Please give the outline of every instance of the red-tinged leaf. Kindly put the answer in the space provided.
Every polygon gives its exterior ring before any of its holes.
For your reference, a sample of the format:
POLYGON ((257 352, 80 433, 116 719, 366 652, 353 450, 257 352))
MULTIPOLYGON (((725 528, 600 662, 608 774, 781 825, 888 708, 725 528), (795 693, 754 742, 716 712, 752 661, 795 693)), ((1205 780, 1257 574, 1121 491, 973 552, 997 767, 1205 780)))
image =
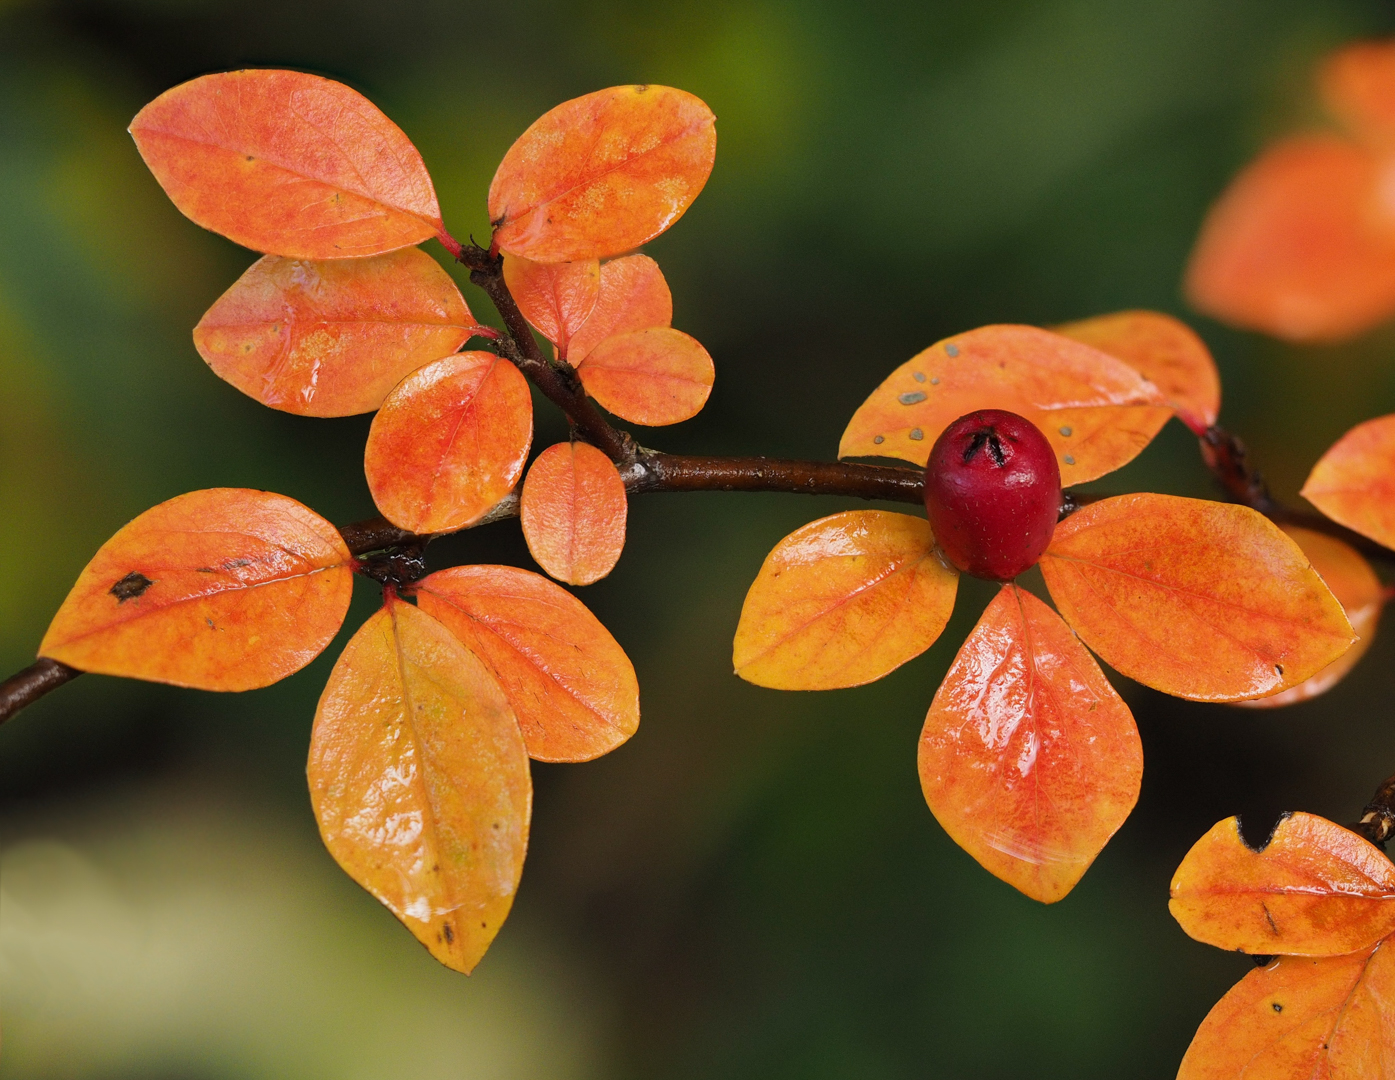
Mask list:
POLYGON ((639 721, 638 685, 633 667, 619 644, 580 601, 542 576, 513 567, 474 565, 440 571, 422 580, 416 590, 419 606, 447 626, 496 675, 518 720, 531 758, 546 761, 585 761, 608 753, 636 732, 639 721))
POLYGON ((479 962, 509 912, 521 874, 527 846, 532 794, 527 754, 517 722, 492 674, 443 625, 411 605, 391 598, 352 638, 332 671, 316 713, 307 768, 311 799, 324 843, 341 867, 396 915, 442 964, 467 973, 479 962))
POLYGON ((427 362, 455 351, 469 338, 477 325, 454 282, 434 259, 414 247, 365 259, 315 261, 266 256, 252 265, 203 317, 193 332, 199 354, 221 378, 265 405, 299 415, 330 417, 374 411, 402 378, 427 362))
POLYGON ((1365 949, 1395 931, 1395 865, 1370 842, 1322 817, 1296 812, 1281 819, 1263 848, 1253 849, 1245 842, 1238 817, 1221 821, 1196 843, 1181 863, 1172 880, 1170 910, 1186 933, 1198 940, 1228 950, 1254 954, 1319 956, 1338 955, 1365 949))
POLYGON ((263 491, 222 488, 190 492, 148 510, 117 532, 92 558, 55 616, 41 644, 38 654, 90 672, 144 679, 209 690, 238 691, 270 685, 304 667, 324 649, 343 623, 352 590, 351 555, 334 526, 292 499, 263 491))
POLYGON ((1300 493, 1331 519, 1388 547, 1395 548, 1395 414, 1365 422, 1353 428, 1328 450, 1314 467, 1300 493))
POLYGON ((1220 378, 1213 359, 1205 344, 1186 324, 1168 315, 1147 310, 1132 310, 1094 317, 1053 328, 1055 332, 1090 346, 1124 361, 1157 387, 1191 430, 1199 434, 1215 423, 1219 412, 1221 395, 1220 378))
POLYGON ((1382 204, 1379 160, 1367 150, 1332 136, 1298 136, 1277 143, 1239 174, 1208 214, 1185 276, 1187 296, 1196 308, 1228 323, 1294 341, 1337 341, 1362 333, 1395 313, 1395 215, 1382 204))
POLYGON ((1281 526, 1282 530, 1295 541, 1341 605, 1358 639, 1346 652, 1309 679, 1280 693, 1255 700, 1236 702, 1239 706, 1261 708, 1285 706, 1315 697, 1332 688, 1348 674, 1365 653, 1374 639, 1384 602, 1384 593, 1380 582, 1370 565, 1360 553, 1339 539, 1296 526, 1281 526))
POLYGON ((589 585, 611 573, 624 547, 627 510, 626 489, 613 462, 590 444, 568 442, 549 447, 530 465, 520 499, 520 516, 523 533, 532 556, 550 576, 574 585, 589 585))
POLYGON ((671 292, 656 262, 646 255, 632 255, 607 262, 601 266, 599 295, 589 317, 572 338, 563 356, 576 366, 595 346, 608 337, 632 331, 671 325, 673 311, 671 292))
POLYGON ((1052 597, 1065 620, 1104 661, 1132 679, 1166 693, 1195 700, 1231 701, 1277 693, 1306 680, 1345 652, 1356 637, 1339 604, 1298 546, 1269 520, 1247 507, 1155 494, 1135 494, 1108 499, 1084 507, 1061 522, 1040 564, 1052 597))
POLYGON ((735 674, 757 685, 786 690, 819 690, 861 685, 878 679, 928 649, 939 637, 952 611, 959 574, 938 557, 929 525, 923 518, 868 509, 845 512, 810 523, 786 537, 769 553, 745 599, 733 646, 735 674))
POLYGON ((365 469, 370 490, 380 511, 397 526, 418 533, 450 532, 472 524, 510 493, 523 471, 532 437, 532 404, 526 380, 510 362, 490 352, 472 351, 445 357, 417 370, 395 387, 372 422, 366 448, 365 469))
POLYGON ((1182 1062, 1177 1080, 1388 1080, 1395 1060, 1395 946, 1388 940, 1370 950, 1331 958, 1280 957, 1262 969, 1251 971, 1218 1002, 1203 1021, 1182 1062))
POLYGON ((421 242, 444 232, 434 188, 418 151, 399 128, 362 95, 344 85, 322 77, 285 70, 244 70, 203 76, 168 90, 138 112, 129 129, 145 162, 179 210, 200 225, 254 250, 301 259, 328 259, 374 255, 421 242))
POLYGON ((1021 414, 1038 426, 1057 452, 1063 486, 1094 479, 1127 463, 1147 445, 1171 414, 1160 391, 1125 363, 1096 349, 1042 329, 1013 325, 985 326, 935 344, 895 370, 856 411, 840 442, 839 457, 866 456, 894 457, 924 466, 937 436, 957 418, 980 409, 1003 409, 1021 414))
POLYGON ((920 741, 919 770, 926 802, 946 832, 991 873, 1038 901, 1051 904, 1068 894, 1131 811, 1140 793, 1142 748, 1131 713, 1066 625, 1037 597, 1011 584, 1003 586, 963 645, 931 704, 920 741))
POLYGON ((716 147, 715 118, 703 101, 683 91, 656 85, 614 87, 570 100, 549 111, 525 131, 505 155, 490 186, 488 204, 497 249, 540 262, 562 262, 602 258, 632 250, 669 228, 699 194, 712 168, 716 147))
POLYGON ((716 376, 710 355, 693 337, 668 327, 654 327, 610 336, 591 349, 576 369, 587 392, 608 411, 630 422, 647 426, 665 426, 691 418, 704 407, 716 376))
POLYGON ((1395 143, 1395 42, 1385 40, 1356 43, 1339 50, 1326 60, 1319 73, 1319 85, 1329 110, 1367 143, 1386 148, 1395 143))
POLYGON ((597 260, 557 263, 536 263, 516 256, 505 255, 503 271, 506 284, 526 319, 565 356, 572 336, 587 319, 596 304, 600 286, 600 265, 597 260))

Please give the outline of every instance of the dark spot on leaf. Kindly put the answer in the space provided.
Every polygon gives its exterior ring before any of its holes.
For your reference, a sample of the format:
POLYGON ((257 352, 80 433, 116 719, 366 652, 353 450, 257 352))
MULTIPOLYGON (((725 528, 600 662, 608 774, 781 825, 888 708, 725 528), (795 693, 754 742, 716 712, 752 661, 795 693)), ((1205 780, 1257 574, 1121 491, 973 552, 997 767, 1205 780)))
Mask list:
POLYGON ((898 397, 900 403, 907 406, 919 403, 925 401, 927 397, 926 393, 922 391, 901 393, 898 397))
POLYGON ((1275 1002, 1272 1005, 1273 1011, 1280 1014, 1283 1010, 1282 1004, 1275 1002))
POLYGON ((1261 902, 1261 906, 1270 929, 1271 933, 1275 936, 1279 936, 1279 931, 1272 915, 1266 905, 1261 902))
POLYGON ((448 944, 453 942, 454 938, 454 933, 453 928, 448 924, 444 924, 443 931, 445 939, 448 944))
POLYGON ((251 564, 251 560, 243 558, 241 559, 228 560, 223 563, 223 569, 229 570, 246 567, 251 564))
POLYGON ((254 155, 249 154, 245 156, 246 161, 251 161, 255 160, 254 155))
POLYGON ((210 619, 206 617, 205 620, 206 623, 210 629, 216 629, 214 622, 210 619))
POLYGON ((201 573, 214 573, 216 572, 213 568, 209 567, 200 567, 196 568, 196 572, 201 573))
POLYGON ((496 822, 492 826, 493 829, 496 830, 500 829, 500 823, 496 822))
POLYGON ((109 591, 110 595, 116 597, 119 604, 141 596, 154 582, 142 574, 136 571, 132 571, 115 583, 109 591))
POLYGON ((486 929, 487 927, 487 923, 482 921, 480 925, 482 929, 486 929))

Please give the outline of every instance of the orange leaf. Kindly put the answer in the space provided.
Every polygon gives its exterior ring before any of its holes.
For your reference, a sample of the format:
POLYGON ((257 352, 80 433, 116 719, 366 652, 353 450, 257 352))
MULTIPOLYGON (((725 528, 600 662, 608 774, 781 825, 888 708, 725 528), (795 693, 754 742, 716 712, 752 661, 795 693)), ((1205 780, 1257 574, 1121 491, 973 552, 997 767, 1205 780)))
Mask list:
POLYGON ((433 258, 413 247, 379 256, 353 260, 309 261, 266 256, 254 263, 199 321, 193 338, 200 355, 220 377, 263 404, 296 414, 327 417, 375 411, 395 384, 424 363, 455 351, 471 336, 476 324, 454 282, 433 258))
POLYGON ((1374 144, 1388 146, 1395 142, 1395 42, 1385 40, 1356 43, 1339 50, 1326 60, 1319 73, 1319 84, 1328 109, 1357 135, 1374 144))
POLYGON ((602 258, 632 250, 666 230, 682 215, 704 186, 715 157, 715 117, 701 100, 686 92, 658 85, 617 86, 565 102, 535 121, 506 153, 491 183, 487 202, 497 249, 540 262, 562 262, 602 258))
POLYGON ((935 344, 895 370, 856 411, 843 435, 838 456, 875 456, 899 458, 923 466, 938 435, 957 418, 981 408, 1007 409, 1028 418, 1041 430, 1057 452, 1063 485, 1081 483, 1119 468, 1144 449, 1171 414, 1158 390, 1126 364, 1091 347, 1035 327, 992 324, 935 344))
POLYGON ((550 576, 574 585, 589 585, 611 573, 624 547, 627 507, 626 489, 614 464, 601 451, 585 443, 559 443, 547 449, 531 464, 521 492, 520 511, 522 530, 532 556, 550 576))
POLYGON ((1386 546, 1395 548, 1395 414, 1364 422, 1351 429, 1328 450, 1314 467, 1300 493, 1331 519, 1386 546))
POLYGON ((510 493, 523 471, 532 437, 532 399, 524 376, 508 361, 490 352, 474 351, 447 356, 422 367, 402 381, 386 399, 370 427, 364 464, 371 493, 380 511, 397 526, 420 534, 458 530, 476 521, 510 493))
POLYGON ((1202 1023, 1181 1064, 1177 1080, 1382 1080, 1390 1075, 1389 1063, 1395 1058, 1395 948, 1387 941, 1370 950, 1332 958, 1281 957, 1262 969, 1251 971, 1215 1005, 1202 1023))
POLYGON ((638 685, 633 667, 619 644, 580 601, 542 576, 511 567, 475 565, 439 571, 419 582, 416 593, 420 607, 439 620, 492 669, 517 717, 531 758, 545 761, 586 761, 610 752, 636 732, 639 721, 638 685))
POLYGON ((1207 944, 1244 953, 1319 956, 1344 954, 1367 948, 1395 931, 1395 865, 1370 842, 1322 817, 1296 812, 1281 819, 1264 847, 1252 850, 1245 841, 1236 816, 1217 823, 1189 852, 1172 878, 1170 910, 1187 934, 1207 944))
POLYGON ((1380 163, 1369 151, 1333 136, 1304 135, 1286 139, 1269 148, 1234 179, 1207 216, 1187 270, 1186 294, 1196 308, 1226 322, 1291 340, 1336 341, 1364 332, 1395 313, 1395 214, 1382 205, 1380 163))
POLYGON ((716 375, 710 355, 693 337, 668 327, 653 327, 607 337, 589 351, 576 369, 587 392, 608 411, 628 421, 647 426, 664 426, 692 418, 705 405, 716 375))
POLYGON ((656 262, 646 255, 631 255, 605 263, 601 266, 599 296, 589 317, 576 332, 562 355, 574 365, 579 364, 591 350, 605 338, 630 331, 670 325, 672 318, 672 299, 670 290, 656 262))
POLYGON ((959 575, 936 554, 930 527, 923 518, 875 510, 843 512, 809 523, 783 539, 768 555, 745 599, 732 650, 735 674, 757 685, 786 690, 819 690, 861 685, 878 679, 928 649, 940 636, 953 608, 959 575))
POLYGON ((390 909, 443 965, 468 973, 481 959, 510 910, 520 877, 527 845, 532 795, 527 754, 517 723, 493 675, 443 625, 411 605, 391 598, 352 638, 333 669, 316 712, 307 769, 312 802, 326 848, 352 878, 390 909))
POLYGON ((342 84, 313 75, 283 70, 245 70, 202 76, 165 92, 137 113, 129 129, 146 164, 179 210, 198 224, 255 250, 301 259, 326 259, 374 255, 421 242, 444 231, 435 192, 420 155, 405 134, 366 98, 342 84))
POLYGON ((1362 555, 1341 540, 1308 529, 1285 525, 1281 529, 1295 541, 1342 606, 1358 639, 1346 652, 1309 679, 1284 691, 1267 697, 1234 703, 1241 706, 1262 708, 1284 706, 1315 697, 1329 690, 1346 676, 1368 649, 1374 638, 1384 601, 1381 584, 1370 565, 1362 555))
POLYGON ((1107 499, 1084 507, 1061 522, 1040 564, 1052 597, 1065 620, 1104 661, 1128 677, 1163 692, 1193 700, 1230 701, 1276 693, 1306 680, 1345 652, 1355 637, 1342 609, 1301 550, 1270 521, 1248 507, 1154 494, 1136 494, 1107 499))
POLYGON ((157 681, 208 690, 239 691, 270 685, 304 667, 326 647, 344 620, 352 589, 351 555, 334 526, 291 498, 256 490, 221 488, 191 492, 160 504, 137 517, 103 545, 79 577, 45 634, 38 654, 86 671, 157 681))
POLYGON ((1221 386, 1215 363, 1205 344, 1184 322, 1164 314, 1142 309, 1099 316, 1052 328, 1054 332, 1083 343, 1123 361, 1156 386, 1177 412, 1180 419, 1198 435, 1216 422, 1220 406, 1221 386))
POLYGON ((596 260, 543 264, 507 254, 504 259, 503 270, 506 285, 526 319, 565 356, 570 338, 587 319, 596 304, 600 286, 600 263, 596 260))
POLYGON ((926 802, 945 831, 988 871, 1044 904, 1060 900, 1072 889, 1136 804, 1141 780, 1143 752, 1132 715, 1088 653, 1054 612, 1033 595, 1009 583, 1000 590, 960 649, 928 712, 919 747, 919 771, 926 802))

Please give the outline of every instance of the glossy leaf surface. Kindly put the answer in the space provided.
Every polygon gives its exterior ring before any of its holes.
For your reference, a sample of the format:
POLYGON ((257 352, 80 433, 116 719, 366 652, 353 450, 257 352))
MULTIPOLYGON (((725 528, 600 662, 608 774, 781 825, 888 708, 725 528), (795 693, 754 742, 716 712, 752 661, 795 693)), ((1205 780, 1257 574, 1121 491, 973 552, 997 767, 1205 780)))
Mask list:
POLYGON ((493 675, 444 626, 410 604, 392 599, 353 636, 333 669, 316 713, 307 768, 312 803, 326 847, 351 877, 390 909, 443 965, 468 973, 484 954, 512 906, 527 848, 532 793, 527 754, 517 723, 493 675))
POLYGON ((244 70, 202 76, 163 93, 139 112, 129 127, 142 156, 176 207, 198 224, 254 250, 301 259, 327 259, 373 255, 422 242, 444 230, 434 189, 420 155, 405 134, 367 99, 345 85, 317 76, 286 70, 244 70))
POLYGON ((545 761, 586 761, 609 752, 636 732, 639 721, 638 686, 633 666, 618 643, 588 609, 571 594, 540 575, 512 567, 477 565, 442 570, 422 580, 416 590, 419 606, 447 627, 494 672, 520 724, 530 757, 545 761))
POLYGON ((866 684, 883 676, 928 649, 941 634, 953 608, 959 575, 936 554, 930 526, 923 518, 875 510, 845 512, 815 521, 786 536, 768 555, 745 599, 733 646, 735 674, 757 685, 786 690, 822 690, 866 684))
POLYGON ((513 364, 493 353, 471 351, 445 357, 415 371, 393 390, 372 422, 366 448, 365 471, 374 500, 382 514, 399 527, 418 533, 447 532, 471 524, 509 494, 523 472, 532 436, 532 407, 528 383, 513 364))
POLYGON ((1131 811, 1138 797, 1142 771, 1141 743, 1131 714, 1091 657, 1059 617, 1033 595, 1011 584, 1003 586, 963 645, 931 704, 920 740, 919 771, 926 802, 946 832, 991 873, 1038 901, 1051 904, 1068 894, 1131 811))
POLYGON ((218 488, 188 493, 149 509, 116 533, 94 556, 57 612, 41 644, 38 654, 90 672, 157 681, 208 690, 239 691, 270 685, 302 668, 323 650, 343 623, 352 590, 351 556, 335 527, 299 503, 280 495, 248 489, 218 488))
POLYGON ((1172 879, 1170 911, 1191 937, 1220 948, 1254 954, 1320 956, 1344 954, 1367 948, 1395 931, 1395 865, 1373 845, 1356 834, 1314 814, 1294 813, 1281 819, 1263 850, 1248 847, 1235 817, 1219 822, 1191 848, 1172 879))
POLYGON ((523 486, 520 505, 521 526, 531 555, 551 577, 575 585, 590 584, 607 576, 617 563, 624 546, 627 511, 627 494, 616 467, 604 453, 589 444, 568 442, 549 447, 532 463, 523 486))
POLYGON ((682 215, 704 186, 713 164, 716 144, 715 118, 703 101, 681 90, 655 85, 630 85, 595 92, 556 106, 528 128, 506 153, 490 185, 488 207, 498 249, 539 262, 561 262, 601 258, 630 251, 666 230, 682 215))
POLYGON ((1385 1080, 1391 1075, 1390 1064, 1395 1058, 1395 947, 1388 941, 1371 950, 1331 958, 1280 957, 1262 969, 1251 971, 1222 998, 1203 1021, 1181 1064, 1177 1080, 1385 1080))
POLYGON ((1356 134, 1371 145, 1386 148, 1395 143, 1395 43, 1386 40, 1355 43, 1339 50, 1324 63, 1319 75, 1319 85, 1328 108, 1356 134))
POLYGON ((609 336, 652 327, 666 327, 671 324, 673 311, 671 292, 657 262, 645 255, 631 255, 609 261, 601 266, 599 295, 589 317, 572 338, 563 356, 576 366, 596 345, 609 336))
POLYGON ((572 336, 588 318, 597 302, 600 286, 600 263, 596 260, 543 264, 506 254, 503 269, 505 282, 527 321, 557 347, 561 355, 565 356, 572 336))
POLYGON ((454 282, 434 259, 414 247, 390 253, 362 259, 315 261, 266 256, 252 265, 200 320, 193 337, 200 355, 221 378, 265 405, 296 414, 327 417, 375 411, 400 379, 430 361, 458 350, 477 326, 454 282))
POLYGON ((1099 316, 1055 327, 1054 332, 1083 343, 1123 361, 1155 385, 1177 412, 1179 418, 1198 435, 1216 422, 1220 408, 1221 390, 1219 375, 1212 356, 1204 343, 1184 322, 1162 313, 1143 310, 1132 310, 1099 316))
POLYGON ((1388 547, 1395 547, 1395 414, 1368 421, 1354 427, 1326 452, 1314 467, 1300 493, 1329 518, 1388 547))
POLYGON ((1340 606, 1297 545, 1261 514, 1242 506, 1153 494, 1114 497, 1086 506, 1061 522, 1040 565, 1057 608, 1083 641, 1107 663, 1130 678, 1161 691, 1194 700, 1230 701, 1276 693, 1302 682, 1345 653, 1355 636, 1340 606))
POLYGON ((588 393, 608 411, 630 422, 648 426, 665 426, 691 418, 704 407, 715 379, 715 369, 709 353, 693 337, 668 327, 654 327, 610 336, 588 351, 576 369, 588 393))
POLYGON ((1134 458, 1148 443, 1172 414, 1160 392, 1125 363, 1088 346, 1051 332, 1028 326, 992 325, 938 342, 895 370, 856 411, 840 441, 839 456, 889 456, 924 466, 936 437, 956 419, 975 410, 991 408, 1013 411, 1032 421, 1044 433, 1057 453, 1063 486, 1080 483, 1108 473, 1134 458))
POLYGON ((1341 656, 1305 681, 1277 694, 1235 704, 1246 707, 1263 708, 1284 706, 1315 697, 1329 690, 1344 678, 1364 655, 1374 639, 1384 603, 1383 588, 1371 566, 1361 554, 1343 541, 1308 529, 1284 525, 1282 530, 1295 541, 1342 606, 1357 638, 1356 642, 1341 656))
POLYGON ((1187 296, 1196 308, 1225 322, 1292 340, 1336 341, 1364 332, 1395 313, 1395 215, 1382 202, 1379 161, 1368 150, 1334 137, 1304 135, 1278 142, 1240 173, 1210 211, 1193 252, 1186 279, 1187 296))

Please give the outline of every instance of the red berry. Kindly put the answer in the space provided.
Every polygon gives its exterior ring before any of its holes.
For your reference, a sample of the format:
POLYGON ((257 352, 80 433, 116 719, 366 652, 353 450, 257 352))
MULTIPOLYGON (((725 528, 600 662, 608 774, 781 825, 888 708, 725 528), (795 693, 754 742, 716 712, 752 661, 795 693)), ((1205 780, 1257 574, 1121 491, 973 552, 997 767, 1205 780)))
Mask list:
POLYGON ((959 418, 941 434, 930 451, 924 492, 928 517, 938 545, 948 561, 965 573, 996 581, 1010 580, 1037 563, 1051 540, 1061 504, 1060 474, 1054 451, 1039 429, 1020 415, 1000 410, 980 410, 959 418))

